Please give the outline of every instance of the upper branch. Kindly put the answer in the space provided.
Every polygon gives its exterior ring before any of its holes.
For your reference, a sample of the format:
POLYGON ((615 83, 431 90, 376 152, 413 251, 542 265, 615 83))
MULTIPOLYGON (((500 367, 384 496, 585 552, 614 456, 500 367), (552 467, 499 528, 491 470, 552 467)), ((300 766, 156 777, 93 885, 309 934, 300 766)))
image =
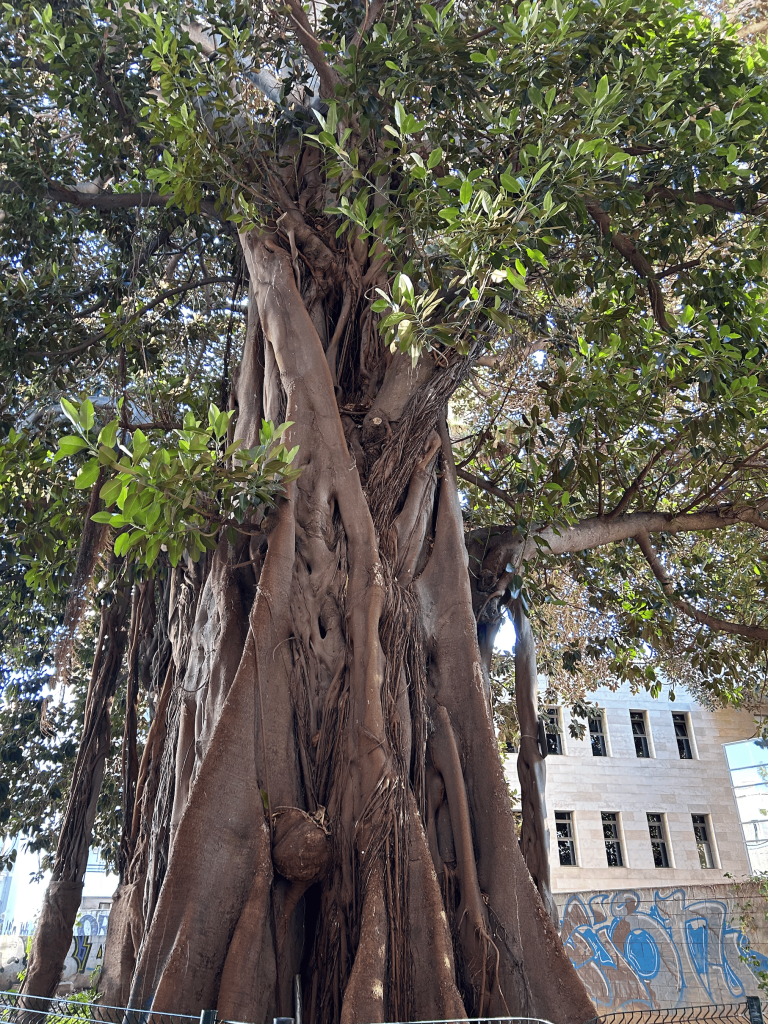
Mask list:
POLYGON ((764 513, 768 508, 768 495, 748 507, 738 507, 730 503, 703 511, 680 514, 657 512, 637 512, 624 514, 611 519, 601 516, 591 517, 572 525, 550 524, 534 528, 522 539, 517 527, 502 528, 495 532, 490 528, 474 531, 472 537, 484 545, 486 554, 483 563, 485 568, 500 575, 508 561, 529 560, 540 550, 557 555, 579 552, 636 537, 639 532, 673 534, 684 532, 701 532, 750 525, 768 531, 768 518, 764 513))
MULTIPOLYGON (((165 207, 172 203, 173 196, 150 192, 135 192, 125 193, 103 192, 91 182, 82 182, 73 187, 49 183, 47 190, 48 197, 56 202, 72 205, 80 208, 108 211, 155 207, 165 207)), ((0 179, 0 194, 24 194, 25 190, 18 182, 0 179)), ((204 215, 219 220, 223 219, 212 201, 202 200, 199 211, 204 215)))
POLYGON ((718 631, 739 635, 753 640, 768 641, 768 629, 744 623, 737 623, 707 614, 699 610, 683 599, 675 595, 675 587, 654 549, 647 532, 640 530, 634 537, 666 596, 672 605, 684 614, 698 622, 718 631))
POLYGON ((287 0, 291 18, 295 25, 301 42, 316 71, 320 80, 321 92, 325 98, 333 98, 336 84, 340 81, 340 76, 328 63, 322 50, 320 42, 315 35, 300 0, 287 0))
POLYGON ((624 257, 638 274, 646 280, 652 312, 661 329, 665 332, 669 330, 663 294, 653 269, 648 261, 637 248, 631 238, 620 231, 612 230, 609 216, 596 201, 586 201, 586 209, 600 230, 601 235, 608 238, 612 247, 624 257))

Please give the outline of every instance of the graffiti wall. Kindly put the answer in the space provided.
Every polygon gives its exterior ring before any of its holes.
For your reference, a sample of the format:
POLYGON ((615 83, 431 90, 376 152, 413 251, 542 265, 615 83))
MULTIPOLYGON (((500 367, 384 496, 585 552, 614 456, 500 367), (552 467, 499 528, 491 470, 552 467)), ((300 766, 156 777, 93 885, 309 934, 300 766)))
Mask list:
MULTIPOLYGON (((761 936, 744 934, 744 897, 735 898, 733 886, 721 886, 662 889, 619 890, 558 896, 562 940, 599 1013, 632 1009, 691 1006, 742 1001, 746 995, 760 995, 755 971, 768 970, 768 959, 761 950, 761 936)), ((765 912, 760 915, 751 914, 750 920, 761 918, 764 932, 765 912)))
MULTIPOLYGON (((109 912, 108 908, 81 913, 75 926, 72 943, 64 967, 62 983, 70 989, 77 989, 90 987, 92 973, 102 965, 109 912)), ((0 990, 11 988, 25 964, 25 953, 28 928, 16 935, 16 930, 10 922, 9 932, 0 937, 0 990)))

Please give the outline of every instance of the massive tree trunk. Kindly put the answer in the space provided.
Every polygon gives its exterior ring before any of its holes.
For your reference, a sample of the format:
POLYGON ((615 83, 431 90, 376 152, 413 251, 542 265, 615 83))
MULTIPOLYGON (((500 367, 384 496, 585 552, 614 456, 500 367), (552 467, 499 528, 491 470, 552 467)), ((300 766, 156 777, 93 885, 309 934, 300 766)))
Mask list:
MULTIPOLYGON (((118 584, 110 604, 102 603, 100 628, 86 702, 82 734, 63 823, 56 852, 51 880, 46 890, 40 917, 36 929, 22 992, 35 996, 53 997, 62 973, 82 895, 84 878, 100 789, 110 745, 110 714, 122 664, 126 641, 125 627, 129 603, 129 587, 118 584)), ((25 1005, 35 1010, 35 1001, 26 1001, 25 1005)))
POLYGON ((308 230, 297 212, 286 228, 294 258, 271 236, 252 233, 241 238, 250 278, 249 327, 235 395, 239 411, 237 435, 252 445, 261 417, 291 421, 288 444, 298 444, 302 474, 255 534, 233 546, 222 538, 202 587, 185 649, 182 629, 139 774, 131 841, 134 851, 110 921, 103 996, 106 1002, 187 1013, 215 1007, 227 1019, 258 1021, 293 1012, 293 978, 301 977, 305 1021, 354 1022, 516 1014, 577 1022, 594 1014, 525 866, 515 834, 477 639, 455 471, 445 421, 446 402, 466 370, 466 360, 423 357, 418 368, 382 347, 363 296, 378 273, 360 242, 335 253, 308 230))

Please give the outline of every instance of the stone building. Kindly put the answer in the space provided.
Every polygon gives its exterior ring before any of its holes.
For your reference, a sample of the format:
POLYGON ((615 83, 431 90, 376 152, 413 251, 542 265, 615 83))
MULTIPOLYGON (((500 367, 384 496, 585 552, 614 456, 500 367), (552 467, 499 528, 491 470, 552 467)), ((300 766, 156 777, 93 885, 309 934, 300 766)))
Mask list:
MULTIPOLYGON (((733 710, 708 711, 680 692, 674 702, 625 689, 600 691, 594 696, 601 710, 581 740, 570 737, 568 714, 563 708, 544 708, 547 738, 547 805, 553 890, 560 913, 561 936, 600 1013, 632 1008, 686 1006, 734 1002, 760 992, 760 972, 768 969, 768 931, 764 896, 752 877, 768 867, 768 751, 753 739, 756 729, 752 714, 733 710)), ((509 756, 508 775, 513 788, 517 782, 514 754, 509 756)))

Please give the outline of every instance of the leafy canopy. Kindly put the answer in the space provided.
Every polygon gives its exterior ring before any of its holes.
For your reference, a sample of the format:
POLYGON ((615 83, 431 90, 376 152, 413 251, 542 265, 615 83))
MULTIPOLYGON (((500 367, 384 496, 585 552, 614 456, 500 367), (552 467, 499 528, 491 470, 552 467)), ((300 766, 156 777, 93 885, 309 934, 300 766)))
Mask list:
MULTIPOLYGON (((768 577, 761 517, 766 507, 766 181, 768 98, 765 46, 749 46, 681 0, 543 0, 539 3, 368 4, 347 0, 321 8, 223 2, 37 4, 14 0, 0 14, 0 598, 4 679, 0 757, 32 774, 54 757, 35 732, 93 485, 104 503, 96 518, 113 529, 118 559, 138 574, 209 547, 222 527, 242 536, 295 470, 269 424, 255 449, 232 448, 228 396, 245 330, 246 284, 238 231, 263 230, 288 250, 297 243, 280 218, 303 210, 296 265, 311 274, 319 251, 340 265, 362 247, 375 274, 357 315, 416 364, 467 358, 469 372, 450 409, 474 578, 504 602, 520 596, 536 616, 547 671, 578 702, 590 678, 626 678, 657 688, 662 678, 683 679, 720 699, 743 700, 762 685, 765 644, 740 634, 723 635, 682 612, 683 605, 726 621, 763 623, 768 577), (663 586, 631 536, 558 555, 543 534, 654 512, 668 522, 710 512, 735 528, 709 533, 658 531, 653 544, 671 584, 663 586), (299 170, 309 167, 315 184, 300 197, 299 170), (7 739, 22 720, 26 746, 7 739)), ((91 601, 105 599, 113 580, 103 557, 91 601)), ((43 834, 43 800, 27 826, 43 834)))

